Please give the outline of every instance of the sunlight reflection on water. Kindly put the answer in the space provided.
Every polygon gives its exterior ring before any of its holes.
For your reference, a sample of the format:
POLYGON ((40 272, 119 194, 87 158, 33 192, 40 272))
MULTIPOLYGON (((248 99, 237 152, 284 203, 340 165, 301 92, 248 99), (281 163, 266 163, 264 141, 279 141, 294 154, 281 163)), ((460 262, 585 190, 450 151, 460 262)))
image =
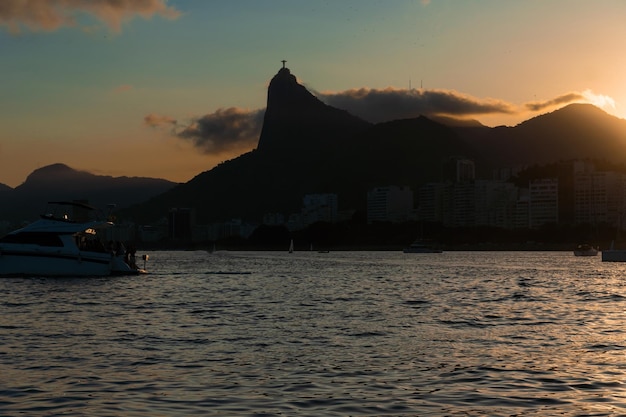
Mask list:
POLYGON ((6 278, 0 281, 2 297, 0 324, 0 414, 113 416, 246 415, 571 415, 612 415, 625 413, 624 369, 626 288, 624 282, 626 264, 602 263, 599 258, 577 258, 568 252, 456 252, 423 255, 386 252, 295 252, 224 252, 213 254, 198 252, 151 252, 148 276, 87 279, 6 278))

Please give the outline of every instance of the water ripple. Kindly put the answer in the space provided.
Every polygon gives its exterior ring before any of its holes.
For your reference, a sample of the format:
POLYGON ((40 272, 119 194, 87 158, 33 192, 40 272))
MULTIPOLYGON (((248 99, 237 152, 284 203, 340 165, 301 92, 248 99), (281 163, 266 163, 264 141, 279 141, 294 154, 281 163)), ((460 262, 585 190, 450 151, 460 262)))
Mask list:
POLYGON ((411 416, 537 416, 626 415, 623 303, 626 299, 625 266, 578 259, 567 253, 458 252, 416 257, 384 252, 278 253, 263 252, 210 254, 202 252, 156 252, 149 255, 157 273, 145 276, 86 279, 1 279, 0 352, 0 415, 135 416, 273 416, 277 415, 326 416, 374 415, 411 416))

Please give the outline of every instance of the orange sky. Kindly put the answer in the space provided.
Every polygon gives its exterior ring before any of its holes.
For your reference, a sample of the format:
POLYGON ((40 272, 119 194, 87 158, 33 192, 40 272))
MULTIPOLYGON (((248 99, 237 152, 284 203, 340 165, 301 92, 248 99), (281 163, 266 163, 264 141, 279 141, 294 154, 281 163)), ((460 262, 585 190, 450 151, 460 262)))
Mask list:
POLYGON ((572 102, 590 102, 619 117, 626 117, 626 54, 622 51, 626 32, 626 1, 540 0, 480 0, 463 2, 452 0, 378 2, 373 0, 347 0, 342 2, 271 0, 260 2, 253 0, 123 1, 51 0, 26 6, 20 0, 3 0, 0 16, 0 41, 5 59, 1 60, 0 131, 0 183, 18 187, 34 169, 58 162, 97 174, 157 177, 181 182, 255 147, 265 102, 267 85, 286 59, 291 72, 310 90, 328 104, 346 109, 373 122, 434 112, 475 118, 488 125, 514 124, 572 102))

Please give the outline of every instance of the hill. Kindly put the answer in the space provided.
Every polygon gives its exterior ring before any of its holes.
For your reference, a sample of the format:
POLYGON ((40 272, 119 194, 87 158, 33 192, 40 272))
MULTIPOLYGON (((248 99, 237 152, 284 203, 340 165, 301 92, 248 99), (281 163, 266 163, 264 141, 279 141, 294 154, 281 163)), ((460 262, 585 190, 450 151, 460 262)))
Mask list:
MULTIPOLYGON (((183 184, 144 178, 117 178, 97 176, 58 164, 33 172, 22 186, 0 192, 10 196, 11 210, 30 215, 48 199, 85 198, 98 206, 117 201, 119 207, 130 206, 117 213, 123 218, 146 224, 160 219, 173 207, 195 207, 197 222, 203 224, 238 218, 258 222, 266 212, 287 214, 300 211, 303 195, 315 193, 334 193, 338 195, 340 210, 352 209, 365 214, 367 190, 377 186, 405 185, 417 190, 427 182, 444 180, 444 162, 455 155, 474 159, 478 178, 490 178, 493 169, 551 163, 564 160, 591 158, 626 164, 626 120, 616 118, 589 104, 574 104, 534 118, 513 127, 486 127, 475 121, 424 117, 371 124, 343 110, 324 104, 299 83, 287 68, 281 68, 268 86, 267 107, 257 149, 225 162, 183 184)), ((6 215, 7 205, 0 208, 0 216, 6 215)))
POLYGON ((190 181, 125 211, 124 215, 148 223, 162 216, 172 207, 195 207, 198 223, 206 223, 241 218, 260 221, 264 213, 276 212, 287 214, 300 210, 304 194, 321 193, 335 193, 339 195, 340 208, 365 212, 367 190, 373 187, 394 184, 417 187, 427 181, 440 180, 442 162, 452 155, 464 155, 480 160, 481 156, 451 128, 424 117, 408 120, 401 120, 373 125, 339 109, 324 104, 299 84, 287 68, 283 68, 272 79, 268 88, 268 99, 264 122, 257 149, 200 174, 190 181))
POLYGON ((76 170, 59 163, 40 168, 32 172, 23 184, 13 189, 1 191, 3 203, 0 207, 0 219, 18 222, 37 218, 48 201, 82 199, 97 207, 102 208, 111 203, 115 203, 119 207, 126 207, 146 200, 152 196, 163 193, 177 185, 167 180, 136 177, 116 177, 96 175, 85 171, 76 170))
POLYGON ((475 160, 478 177, 491 178, 492 169, 535 165, 567 159, 594 158, 626 163, 626 121, 612 116, 589 104, 573 104, 553 112, 533 118, 517 126, 489 128, 475 121, 461 121, 449 118, 430 119, 424 116, 372 125, 342 110, 324 104, 299 84, 288 68, 282 68, 270 81, 264 122, 257 149, 200 174, 189 182, 124 211, 124 215, 142 222, 150 222, 161 217, 172 207, 194 207, 199 223, 217 222, 235 218, 260 221, 264 213, 276 212, 287 214, 299 211, 304 194, 321 193, 338 193, 340 210, 349 209, 365 212, 367 190, 375 186, 406 185, 416 190, 428 181, 441 181, 444 161, 452 156, 463 156, 475 160))
POLYGON ((463 138, 474 146, 487 160, 494 161, 501 167, 552 163, 560 160, 583 159, 605 159, 619 163, 626 161, 626 120, 615 117, 590 104, 571 104, 556 111, 535 117, 514 127, 480 128, 461 128, 455 129, 463 138))

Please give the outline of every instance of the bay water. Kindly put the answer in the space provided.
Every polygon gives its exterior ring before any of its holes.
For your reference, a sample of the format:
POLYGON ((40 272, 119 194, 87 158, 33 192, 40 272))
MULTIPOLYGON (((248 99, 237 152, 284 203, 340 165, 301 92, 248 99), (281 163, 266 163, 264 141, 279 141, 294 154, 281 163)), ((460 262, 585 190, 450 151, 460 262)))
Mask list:
POLYGON ((404 254, 400 252, 276 252, 149 251, 148 276, 96 278, 0 278, 0 416, 486 416, 626 416, 626 263, 602 263, 600 257, 574 257, 572 252, 445 252, 441 254, 404 254))

